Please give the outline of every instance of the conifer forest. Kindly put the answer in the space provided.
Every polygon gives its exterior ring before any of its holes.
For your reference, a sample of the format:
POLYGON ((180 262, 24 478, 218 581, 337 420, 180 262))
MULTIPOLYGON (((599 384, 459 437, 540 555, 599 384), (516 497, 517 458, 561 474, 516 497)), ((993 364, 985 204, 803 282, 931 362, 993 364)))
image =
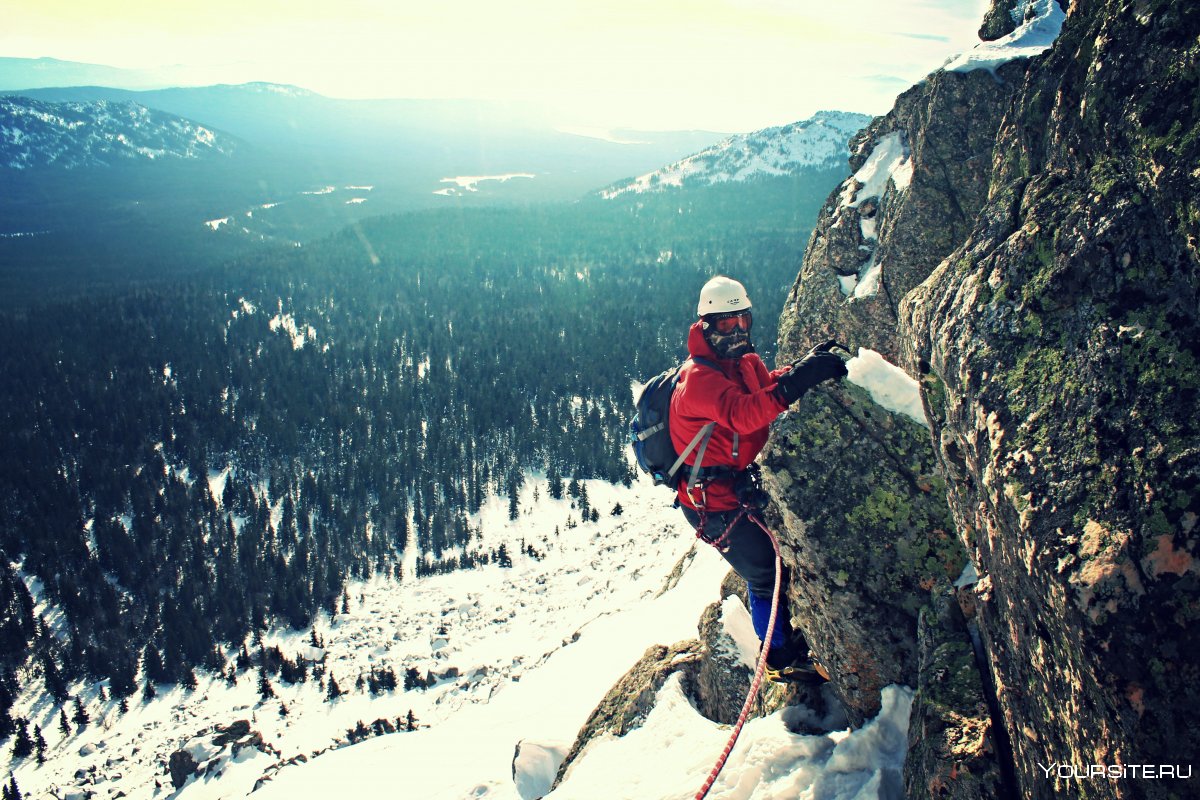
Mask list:
POLYGON ((152 683, 193 681, 195 669, 226 670, 226 656, 271 624, 306 629, 319 609, 338 614, 349 578, 402 573, 406 560, 420 572, 466 569, 505 556, 478 548, 471 518, 488 496, 512 496, 533 475, 557 491, 577 479, 635 480, 626 445, 632 386, 681 359, 698 289, 714 273, 737 275, 755 298, 755 340, 768 363, 773 363, 774 328, 818 207, 837 178, 823 182, 780 180, 754 186, 659 194, 621 203, 587 199, 571 205, 440 210, 373 219, 306 246, 264 247, 214 269, 181 274, 164 265, 162 278, 115 283, 121 263, 105 264, 105 287, 51 286, 40 300, 0 309, 0 726, 5 737, 15 733, 9 709, 22 681, 36 674, 62 700, 77 678, 108 679, 114 696, 130 696, 152 683), (53 627, 36 616, 29 585, 63 610, 53 627))

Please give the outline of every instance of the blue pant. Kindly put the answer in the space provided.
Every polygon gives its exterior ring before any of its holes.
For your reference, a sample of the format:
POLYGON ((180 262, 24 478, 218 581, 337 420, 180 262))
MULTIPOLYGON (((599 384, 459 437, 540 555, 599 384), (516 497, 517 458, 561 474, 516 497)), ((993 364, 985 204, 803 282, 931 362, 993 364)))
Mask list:
MULTIPOLYGON (((722 555, 738 575, 746 581, 749 594, 749 609, 756 634, 761 641, 766 639, 775 581, 774 550, 768 536, 752 517, 753 511, 748 511, 737 520, 725 541, 722 555)), ((786 596, 780 596, 776 625, 770 636, 771 648, 781 647, 791 639, 790 614, 786 596)), ((740 509, 719 512, 709 512, 706 517, 705 536, 713 540, 722 536, 733 519, 742 513, 740 509)), ((700 514, 687 506, 680 506, 693 530, 699 524, 700 514)), ((781 585, 787 585, 786 567, 781 585)))

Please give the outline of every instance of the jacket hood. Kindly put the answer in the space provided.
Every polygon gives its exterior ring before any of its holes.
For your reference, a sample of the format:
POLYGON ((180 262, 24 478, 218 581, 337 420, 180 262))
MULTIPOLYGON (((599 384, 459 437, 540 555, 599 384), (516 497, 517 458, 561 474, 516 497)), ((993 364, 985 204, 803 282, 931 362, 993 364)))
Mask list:
POLYGON ((687 341, 689 356, 696 357, 702 357, 714 361, 720 360, 705 338, 701 320, 698 320, 690 327, 687 341))

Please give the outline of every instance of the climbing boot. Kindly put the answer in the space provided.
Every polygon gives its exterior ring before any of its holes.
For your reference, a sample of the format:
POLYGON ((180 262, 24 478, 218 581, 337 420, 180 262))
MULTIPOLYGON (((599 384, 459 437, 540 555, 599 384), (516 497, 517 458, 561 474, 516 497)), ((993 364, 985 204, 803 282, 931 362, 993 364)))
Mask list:
POLYGON ((778 668, 766 667, 765 676, 767 680, 777 683, 797 683, 818 684, 828 680, 822 667, 816 662, 807 659, 801 662, 794 662, 778 668))
POLYGON ((829 680, 828 675, 821 666, 811 658, 806 645, 800 646, 795 641, 789 641, 782 646, 773 649, 768 653, 765 676, 770 681, 780 683, 796 682, 803 683, 819 683, 829 680))

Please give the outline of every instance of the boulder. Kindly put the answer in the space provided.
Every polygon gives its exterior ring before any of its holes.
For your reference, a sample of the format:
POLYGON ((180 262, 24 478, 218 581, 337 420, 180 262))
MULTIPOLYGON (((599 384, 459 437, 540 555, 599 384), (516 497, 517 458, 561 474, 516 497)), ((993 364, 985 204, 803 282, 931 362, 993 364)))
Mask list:
POLYGON ((691 697, 696 694, 696 679, 700 664, 700 643, 695 639, 670 646, 656 645, 649 648, 643 656, 608 692, 584 724, 558 770, 553 786, 560 784, 574 761, 592 740, 604 734, 620 736, 641 726, 651 710, 658 691, 673 673, 682 672, 685 692, 691 697))
POLYGON ((208 733, 191 738, 169 756, 167 768, 174 786, 180 789, 193 775, 217 773, 229 759, 236 758, 245 748, 252 748, 278 756, 279 752, 265 742, 260 732, 253 730, 248 720, 238 720, 226 726, 216 726, 208 733))
POLYGON ((200 766, 190 752, 182 749, 174 752, 170 755, 168 763, 168 771, 171 777, 172 785, 179 790, 193 775, 198 774, 200 766))

